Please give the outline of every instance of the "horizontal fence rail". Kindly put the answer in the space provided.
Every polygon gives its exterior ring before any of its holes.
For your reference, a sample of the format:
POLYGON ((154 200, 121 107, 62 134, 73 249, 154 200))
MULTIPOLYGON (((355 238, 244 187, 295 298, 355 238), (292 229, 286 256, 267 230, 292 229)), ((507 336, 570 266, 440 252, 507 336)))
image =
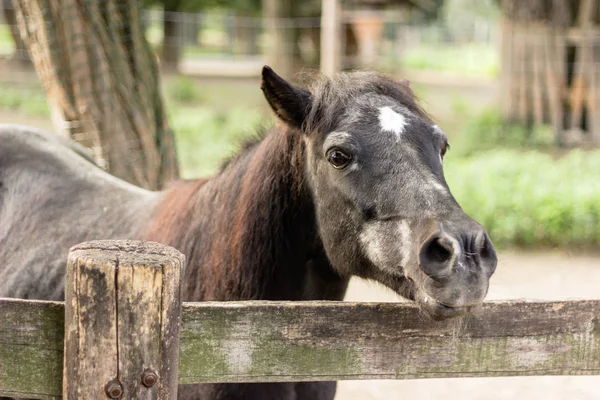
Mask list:
MULTIPOLYGON (((529 302, 519 301, 486 303, 477 315, 462 319, 438 322, 428 320, 411 304, 401 303, 300 302, 224 302, 183 303, 180 342, 179 383, 223 382, 271 382, 361 379, 411 379, 418 378, 547 375, 600 375, 600 301, 529 302)), ((7 299, 0 299, 0 395, 41 399, 55 399, 61 396, 63 365, 64 307, 63 303, 7 299)))

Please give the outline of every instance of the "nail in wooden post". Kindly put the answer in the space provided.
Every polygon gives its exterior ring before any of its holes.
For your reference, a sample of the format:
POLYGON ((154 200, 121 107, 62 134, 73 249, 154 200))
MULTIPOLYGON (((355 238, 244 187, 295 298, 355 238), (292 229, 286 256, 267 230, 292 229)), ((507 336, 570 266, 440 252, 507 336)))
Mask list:
POLYGON ((68 258, 65 293, 65 347, 63 379, 63 399, 150 399, 173 400, 177 399, 180 311, 181 307, 180 288, 180 278, 183 274, 184 256, 173 248, 156 243, 108 240, 86 242, 72 248, 68 258))

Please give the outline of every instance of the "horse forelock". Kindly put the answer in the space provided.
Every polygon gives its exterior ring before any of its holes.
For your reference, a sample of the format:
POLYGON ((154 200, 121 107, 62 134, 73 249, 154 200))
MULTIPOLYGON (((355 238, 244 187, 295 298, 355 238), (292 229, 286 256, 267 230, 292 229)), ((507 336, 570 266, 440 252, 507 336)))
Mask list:
POLYGON ((372 72, 349 72, 339 74, 333 78, 325 77, 314 82, 310 90, 312 94, 312 104, 305 125, 307 133, 328 133, 336 129, 347 117, 346 112, 349 105, 359 97, 372 95, 389 97, 414 114, 428 121, 433 120, 419 104, 419 99, 405 82, 395 80, 383 75, 372 72))

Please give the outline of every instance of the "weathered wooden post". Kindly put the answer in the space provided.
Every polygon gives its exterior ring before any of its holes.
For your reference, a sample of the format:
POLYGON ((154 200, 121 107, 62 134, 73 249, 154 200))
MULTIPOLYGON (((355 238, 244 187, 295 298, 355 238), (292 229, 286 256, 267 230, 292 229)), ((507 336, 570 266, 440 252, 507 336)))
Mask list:
POLYGON ((341 47, 342 37, 342 10, 340 0, 322 0, 321 26, 321 70, 323 74, 331 77, 341 70, 342 60, 342 51, 341 47))
POLYGON ((160 399, 177 399, 180 312, 181 306, 180 281, 185 261, 184 256, 175 249, 161 244, 135 241, 116 241, 110 240, 85 242, 72 248, 68 258, 65 294, 65 345, 63 379, 63 399, 160 399))

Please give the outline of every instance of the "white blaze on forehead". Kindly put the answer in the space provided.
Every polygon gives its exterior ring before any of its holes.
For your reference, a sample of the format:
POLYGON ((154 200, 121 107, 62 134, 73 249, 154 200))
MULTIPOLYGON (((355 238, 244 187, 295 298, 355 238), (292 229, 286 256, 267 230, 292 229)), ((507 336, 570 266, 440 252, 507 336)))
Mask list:
POLYGON ((379 109, 379 119, 380 125, 382 130, 395 133, 398 139, 404 131, 407 124, 407 120, 406 117, 399 113, 398 113, 389 107, 383 107, 379 109))

